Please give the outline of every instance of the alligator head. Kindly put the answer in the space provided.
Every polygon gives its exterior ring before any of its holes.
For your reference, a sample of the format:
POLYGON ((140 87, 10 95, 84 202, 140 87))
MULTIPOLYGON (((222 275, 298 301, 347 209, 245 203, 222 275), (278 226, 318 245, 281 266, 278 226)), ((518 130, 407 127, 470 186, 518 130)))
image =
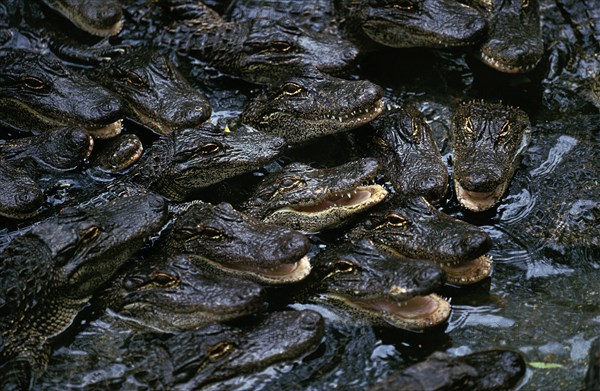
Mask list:
POLYGON ((268 224, 237 211, 229 204, 224 203, 214 206, 207 203, 193 203, 179 215, 170 232, 165 236, 165 246, 169 248, 169 252, 186 255, 197 265, 217 273, 241 276, 266 284, 279 284, 296 282, 303 279, 309 274, 311 267, 306 255, 310 248, 310 243, 305 236, 296 231, 276 225, 268 224))
POLYGON ((327 301, 331 301, 376 325, 397 327, 415 331, 420 331, 440 324, 446 321, 450 314, 450 306, 448 302, 432 293, 443 284, 444 274, 439 266, 429 261, 410 259, 395 255, 386 255, 376 249, 370 241, 363 240, 353 243, 347 243, 334 247, 329 247, 320 253, 312 260, 315 273, 320 282, 318 290, 327 301))
POLYGON ((383 111, 383 90, 378 86, 365 80, 355 81, 344 80, 316 72, 305 72, 304 74, 290 78, 276 86, 265 90, 247 104, 241 116, 242 121, 263 131, 280 135, 291 145, 306 142, 322 136, 342 132, 366 124, 383 111))
POLYGON ((190 128, 198 126, 207 120, 211 114, 211 108, 207 99, 202 93, 190 85, 165 56, 144 50, 136 50, 125 56, 120 56, 110 62, 96 73, 94 78, 101 84, 121 97, 124 103, 124 112, 134 120, 159 133, 166 135, 177 129, 190 128))
POLYGON ((491 260, 484 255, 491 247, 491 239, 486 233, 477 227, 446 215, 433 207, 422 197, 416 197, 407 199, 398 199, 384 210, 371 213, 367 218, 356 226, 350 233, 350 237, 359 239, 368 238, 377 246, 410 258, 431 260, 437 262, 446 273, 447 282, 460 285, 471 284, 487 278, 491 271, 491 260))
POLYGON ((471 44, 483 38, 486 28, 486 22, 482 14, 474 8, 457 1, 441 0, 377 0, 373 1, 355 0, 336 0, 336 6, 346 18, 345 24, 350 35, 357 31, 361 31, 369 39, 381 45, 398 48, 415 47, 437 47, 458 46, 471 44))
POLYGON ((283 225, 306 232, 315 232, 341 225, 350 217, 384 200, 388 192, 378 184, 362 185, 374 178, 379 168, 377 160, 365 158, 335 167, 320 169, 316 169, 301 163, 293 163, 287 166, 280 172, 274 173, 266 177, 242 207, 247 212, 267 222, 283 225))
POLYGON ((36 132, 42 129, 48 129, 67 125, 81 127, 97 138, 109 138, 121 132, 121 104, 110 92, 85 77, 69 71, 60 61, 50 54, 41 54, 17 49, 9 51, 4 57, 0 69, 0 106, 4 113, 1 121, 8 126, 22 130, 36 132))
POLYGON ((20 161, 24 159, 32 159, 44 165, 54 169, 63 170, 73 169, 82 164, 90 155, 94 146, 94 140, 87 132, 80 128, 57 128, 39 135, 30 137, 25 137, 13 140, 9 140, 0 146, 0 152, 9 160, 20 161))
POLYGON ((37 182, 26 170, 16 166, 7 161, 0 154, 0 216, 13 219, 25 219, 33 216, 38 213, 38 208, 45 202, 45 197, 37 182))
POLYGON ((462 206, 476 212, 488 209, 497 204, 507 188, 523 153, 528 145, 530 137, 530 123, 527 114, 519 108, 511 107, 498 103, 489 103, 482 101, 469 101, 460 105, 452 117, 451 136, 453 150, 454 184, 457 197, 462 206))
POLYGON ((406 105, 386 111, 371 123, 375 131, 369 146, 375 156, 380 162, 383 170, 398 192, 407 197, 422 196, 434 203, 445 195, 448 185, 448 172, 432 134, 432 131, 423 114, 415 107, 411 105, 406 105))
POLYGON ((188 257, 181 255, 169 256, 160 254, 148 259, 138 260, 125 270, 121 270, 106 289, 100 293, 100 300, 106 303, 111 309, 127 319, 162 332, 176 332, 197 329, 208 324, 235 319, 254 313, 261 309, 264 299, 264 290, 260 285, 246 280, 218 275, 204 271, 193 264, 188 257))
POLYGON ((478 0, 487 13, 489 29, 487 38, 479 49, 479 57, 484 63, 497 70, 508 73, 519 73, 531 71, 542 58, 544 51, 540 21, 538 0, 478 0))
POLYGON ((110 36, 118 34, 123 25, 121 5, 118 0, 95 0, 91 1, 71 0, 41 0, 48 6, 61 14, 79 28, 91 34, 99 36, 110 36))
POLYGON ((276 136, 254 131, 223 131, 208 122, 199 127, 174 131, 170 136, 159 139, 148 149, 138 165, 131 173, 132 180, 175 200, 183 200, 193 192, 237 175, 257 169, 276 158, 286 147, 284 140, 276 136))

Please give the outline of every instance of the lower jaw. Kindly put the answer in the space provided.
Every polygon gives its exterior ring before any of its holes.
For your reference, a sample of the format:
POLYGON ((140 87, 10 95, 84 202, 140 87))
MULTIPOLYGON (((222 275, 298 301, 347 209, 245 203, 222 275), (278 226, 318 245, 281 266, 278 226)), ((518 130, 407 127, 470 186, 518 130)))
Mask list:
POLYGON ((118 120, 114 122, 103 126, 99 126, 85 127, 84 129, 93 137, 99 139, 105 139, 114 137, 120 134, 122 130, 122 120, 118 120))
POLYGON ((457 199, 462 206, 467 209, 474 212, 481 212, 490 209, 498 203, 506 187, 506 184, 502 184, 494 190, 490 192, 473 192, 465 190, 456 180, 455 183, 455 188, 457 199))
POLYGON ((518 66, 503 64, 499 61, 490 56, 487 55, 480 51, 479 55, 479 59, 484 63, 490 67, 500 72, 513 74, 530 72, 532 70, 539 64, 539 60, 531 64, 521 65, 523 66, 518 66))
POLYGON ((442 264, 441 266, 446 274, 446 282, 453 285, 468 285, 478 283, 491 275, 492 261, 489 257, 483 255, 475 259, 455 265, 442 264))

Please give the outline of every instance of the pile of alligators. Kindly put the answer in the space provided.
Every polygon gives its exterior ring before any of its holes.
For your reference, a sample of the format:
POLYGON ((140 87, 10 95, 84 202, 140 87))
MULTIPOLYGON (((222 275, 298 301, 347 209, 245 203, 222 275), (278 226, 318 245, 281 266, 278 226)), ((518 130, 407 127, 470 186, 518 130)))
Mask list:
MULTIPOLYGON (((519 234, 543 235, 561 250, 573 245, 598 248, 598 137, 582 142, 561 141, 592 155, 589 167, 572 162, 573 181, 549 190, 545 184, 553 167, 540 167, 540 178, 519 178, 519 163, 536 132, 566 127, 598 130, 600 10, 585 1, 549 0, 478 0, 314 0, 158 0, 8 0, 0 3, 0 380, 1 389, 197 389, 276 365, 289 365, 283 372, 300 370, 306 360, 317 359, 336 336, 327 330, 336 322, 354 322, 404 333, 443 333, 453 309, 446 292, 460 295, 485 286, 492 277, 492 237, 475 223, 478 216, 499 213, 498 227, 519 234), (472 90, 448 97, 447 132, 442 132, 426 111, 427 87, 387 85, 368 73, 370 61, 387 61, 390 55, 409 63, 419 56, 442 59, 440 90, 457 83, 452 61, 463 62, 486 75, 531 75, 547 86, 542 105, 528 111, 501 101, 502 92, 472 90), (502 209, 502 198, 519 192, 524 181, 542 198, 530 204, 532 220, 525 225, 502 209), (556 109, 552 96, 567 94, 577 110, 568 124, 531 121, 540 111, 556 109), (555 201, 574 192, 581 195, 568 206, 555 201)), ((339 384, 341 389, 416 390, 459 389, 492 390, 516 388, 526 371, 525 356, 510 345, 480 352, 446 353, 443 346, 425 360, 361 385, 339 384)), ((309 378, 287 389, 312 388, 309 378)))

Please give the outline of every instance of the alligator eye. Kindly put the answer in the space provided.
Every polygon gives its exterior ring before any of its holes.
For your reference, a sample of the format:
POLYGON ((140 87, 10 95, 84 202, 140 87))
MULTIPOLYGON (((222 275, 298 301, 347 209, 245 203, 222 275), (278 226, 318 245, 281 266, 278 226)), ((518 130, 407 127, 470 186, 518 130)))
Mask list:
POLYGON ((299 177, 293 176, 288 176, 280 179, 276 182, 277 189, 271 197, 272 198, 276 196, 281 193, 288 191, 301 185, 304 183, 303 179, 299 177))
POLYGON ((414 140, 414 141, 418 143, 420 136, 420 127, 418 123, 413 119, 411 120, 412 132, 412 136, 414 140))
POLYGON ((356 266, 352 263, 346 260, 342 260, 335 263, 335 270, 336 272, 345 273, 349 273, 354 271, 356 266))
POLYGON ((413 1, 407 0, 401 0, 399 1, 394 1, 390 4, 386 5, 387 8, 391 8, 400 10, 405 11, 415 10, 415 4, 413 1))
POLYGON ((290 50, 292 46, 291 44, 285 41, 275 41, 271 43, 271 48, 275 50, 276 51, 282 52, 286 52, 290 50))
POLYGON ((529 6, 529 0, 523 0, 522 3, 521 8, 522 10, 526 10, 529 6))
POLYGON ((506 120, 497 136, 498 141, 504 142, 504 143, 509 140, 508 139, 511 133, 510 124, 509 120, 506 120))
POLYGON ((202 145, 199 149, 199 151, 202 155, 206 155, 215 153, 221 150, 221 145, 220 145, 216 143, 209 143, 202 145))
POLYGON ((46 85, 46 83, 41 79, 34 77, 30 76, 26 76, 21 79, 22 84, 27 88, 33 90, 39 90, 43 89, 46 85))
POLYGON ((221 239, 223 236, 222 232, 217 229, 210 227, 205 227, 201 226, 199 227, 198 228, 198 233, 203 236, 214 240, 221 239))
POLYGON ((165 273, 159 272, 153 272, 149 281, 146 285, 151 286, 155 286, 168 287, 173 286, 179 284, 179 280, 178 278, 165 273))
POLYGON ((388 225, 396 227, 404 227, 408 225, 410 221, 406 218, 402 216, 395 214, 390 213, 386 216, 387 222, 388 225))
POLYGON ((474 133, 472 121, 470 116, 465 120, 464 130, 467 136, 471 138, 473 137, 474 133))
POLYGON ((228 354, 232 351, 233 347, 232 343, 228 341, 223 341, 211 346, 207 347, 207 352, 209 360, 213 362, 224 356, 228 354))
POLYGON ((133 72, 128 72, 125 77, 125 79, 128 83, 133 85, 137 87, 143 87, 147 85, 146 81, 137 74, 133 72))
POLYGON ((285 82, 281 87, 281 89, 284 95, 292 96, 297 94, 301 92, 303 88, 298 84, 291 82, 285 82))
POLYGON ((167 59, 166 57, 162 57, 163 63, 169 77, 173 79, 175 73, 170 63, 167 59))
POLYGON ((80 236, 82 242, 88 242, 94 239, 100 234, 100 230, 99 227, 95 226, 91 226, 91 227, 83 231, 80 236))

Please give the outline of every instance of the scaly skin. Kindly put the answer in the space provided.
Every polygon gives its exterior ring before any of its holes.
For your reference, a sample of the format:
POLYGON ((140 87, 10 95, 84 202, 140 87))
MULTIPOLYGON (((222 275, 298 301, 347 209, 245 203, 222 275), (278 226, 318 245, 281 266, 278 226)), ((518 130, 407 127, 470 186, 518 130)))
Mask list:
POLYGON ((531 71, 540 61, 544 52, 544 48, 541 31, 538 0, 473 0, 484 12, 488 21, 488 37, 479 48, 479 58, 487 65, 499 71, 509 73, 521 73, 531 71))
POLYGON ((93 138, 87 132, 80 128, 58 128, 36 136, 9 140, 0 145, 0 153, 8 160, 18 162, 30 159, 56 170, 67 170, 74 169, 82 164, 91 154, 94 144, 93 138))
POLYGON ((422 196, 408 199, 396 198, 391 204, 385 205, 377 211, 371 213, 352 230, 349 235, 352 239, 370 239, 378 247, 411 258, 431 260, 437 262, 446 273, 446 280, 450 283, 460 285, 472 284, 480 281, 489 276, 491 269, 491 261, 484 255, 491 247, 491 239, 486 233, 477 227, 446 215, 435 209, 422 196))
POLYGON ((264 290, 260 285, 243 279, 227 277, 204 271, 194 265, 188 256, 180 255, 168 256, 161 253, 148 259, 138 259, 124 270, 119 271, 117 276, 113 278, 109 286, 100 292, 99 297, 101 303, 128 320, 155 330, 172 333, 181 331, 198 329, 209 324, 236 319, 252 314, 261 309, 264 301, 264 290))
POLYGON ((37 133, 41 130, 47 130, 62 126, 75 126, 83 128, 94 137, 107 138, 117 135, 121 130, 121 104, 114 95, 85 77, 71 72, 52 54, 41 54, 14 48, 6 53, 0 66, 0 103, 3 113, 0 123, 21 130, 37 133))
POLYGON ((181 201, 196 191, 237 175, 257 169, 274 159, 285 149, 285 143, 281 138, 263 133, 242 131, 226 132, 209 123, 205 123, 201 127, 175 131, 168 137, 159 139, 148 149, 138 164, 130 173, 127 179, 146 188, 150 189, 174 200, 181 201))
POLYGON ((316 232, 341 225, 348 219, 385 199, 387 192, 381 185, 361 185, 375 177, 380 165, 373 159, 365 158, 335 167, 320 169, 316 169, 302 163, 292 163, 279 172, 273 173, 265 178, 242 207, 246 212, 267 222, 283 225, 305 232, 316 232))
POLYGON ((181 209, 171 229, 165 236, 163 245, 167 254, 185 254, 196 266, 212 273, 238 276, 268 285, 275 285, 300 281, 307 276, 311 268, 306 255, 310 248, 310 243, 306 237, 298 232, 276 225, 266 223, 237 211, 230 204, 222 203, 215 206, 207 203, 195 202, 181 209))
MULTIPOLYGON (((101 207, 82 210, 66 209, 61 213, 35 226, 27 233, 14 239, 1 254, 3 268, 0 274, 0 289, 2 346, 0 357, 4 363, 9 360, 27 361, 33 372, 22 376, 35 376, 42 372, 48 358, 48 339, 57 335, 67 328, 98 287, 110 279, 114 272, 126 261, 128 257, 140 248, 146 238, 157 231, 166 221, 167 215, 166 204, 161 197, 153 195, 118 200, 101 207)), ((11 372, 9 377, 0 374, 0 384, 6 387, 15 381, 21 382, 18 375, 11 372)))
POLYGON ((393 373, 384 380, 373 387, 369 391, 402 390, 420 391, 447 390, 508 390, 514 388, 524 375, 526 370, 525 360, 519 352, 504 350, 492 350, 473 353, 465 356, 452 357, 442 352, 435 352, 424 361, 413 365, 405 369, 393 373))
POLYGON ((375 2, 363 0, 334 0, 336 12, 345 19, 341 26, 350 40, 366 50, 383 46, 399 48, 418 47, 441 47, 470 45, 482 39, 486 30, 486 23, 482 14, 477 10, 460 2, 444 0, 396 0, 375 2))
MULTIPOLYGON (((195 331, 188 331, 175 334, 149 333, 132 335, 124 340, 111 330, 102 328, 90 347, 90 340, 76 349, 87 352, 80 356, 78 372, 68 374, 69 384, 78 387, 83 386, 87 389, 129 389, 133 388, 195 390, 222 380, 262 370, 272 364, 292 362, 314 351, 320 344, 325 331, 325 325, 322 316, 312 310, 273 312, 256 319, 246 320, 235 326, 212 324, 195 331), (110 368, 117 364, 123 370, 117 374, 102 369, 110 368), (85 375, 93 372, 97 375, 92 378, 85 375)), ((55 373, 58 368, 48 368, 55 373)), ((50 388, 60 387, 57 383, 50 388)), ((59 378, 66 378, 62 372, 59 378)))
POLYGON ((362 240, 353 243, 347 242, 337 246, 329 247, 312 259, 314 279, 318 281, 314 290, 318 292, 317 301, 332 302, 335 306, 340 306, 358 317, 378 326, 400 328, 418 332, 443 324, 450 316, 450 304, 440 297, 432 293, 443 284, 444 274, 440 267, 431 262, 405 258, 397 255, 381 253, 369 240, 362 240))
POLYGON ((279 135, 285 139, 288 144, 295 145, 308 142, 323 136, 350 130, 365 124, 377 117, 383 110, 383 90, 378 86, 365 80, 351 81, 341 79, 316 72, 307 72, 286 80, 275 87, 263 90, 263 92, 249 101, 241 115, 242 121, 262 131, 279 135))
POLYGON ((406 197, 422 196, 431 202, 436 202, 444 196, 448 187, 448 172, 433 136, 431 128, 426 121, 424 115, 415 107, 411 105, 406 105, 387 110, 370 124, 375 129, 375 133, 370 137, 369 149, 379 161, 383 171, 393 184, 396 191, 406 197))
POLYGON ((512 107, 498 103, 489 103, 482 101, 469 101, 460 105, 451 118, 452 124, 450 133, 453 150, 454 186, 457 197, 462 206, 472 211, 478 212, 486 210, 497 204, 507 188, 523 153, 527 147, 530 139, 530 123, 527 114, 519 108, 512 107))
POLYGON ((357 56, 357 50, 345 41, 332 34, 317 34, 299 27, 290 20, 277 20, 255 19, 238 22, 225 22, 211 10, 198 3, 192 5, 197 9, 184 11, 182 20, 175 20, 166 25, 156 25, 155 21, 169 19, 159 8, 145 0, 132 0, 125 4, 126 25, 121 35, 123 44, 135 46, 150 39, 161 51, 178 54, 186 60, 195 59, 224 73, 235 76, 254 83, 269 84, 292 76, 307 67, 313 67, 328 73, 338 73, 348 68, 357 56))
POLYGON ((12 219, 25 219, 33 216, 38 213, 38 208, 42 205, 45 200, 44 194, 35 180, 27 171, 8 162, 0 154, 0 217, 4 217, 12 219))
POLYGON ((74 24, 81 29, 91 34, 99 36, 109 36, 117 34, 122 29, 122 13, 121 6, 118 0, 42 0, 47 6, 57 11, 74 24))
POLYGON ((202 93, 190 85, 166 57, 146 50, 133 50, 125 56, 119 56, 95 72, 94 80, 113 92, 123 100, 124 104, 123 110, 126 116, 160 134, 167 135, 178 129, 197 127, 207 120, 211 114, 211 108, 207 99, 202 93))

